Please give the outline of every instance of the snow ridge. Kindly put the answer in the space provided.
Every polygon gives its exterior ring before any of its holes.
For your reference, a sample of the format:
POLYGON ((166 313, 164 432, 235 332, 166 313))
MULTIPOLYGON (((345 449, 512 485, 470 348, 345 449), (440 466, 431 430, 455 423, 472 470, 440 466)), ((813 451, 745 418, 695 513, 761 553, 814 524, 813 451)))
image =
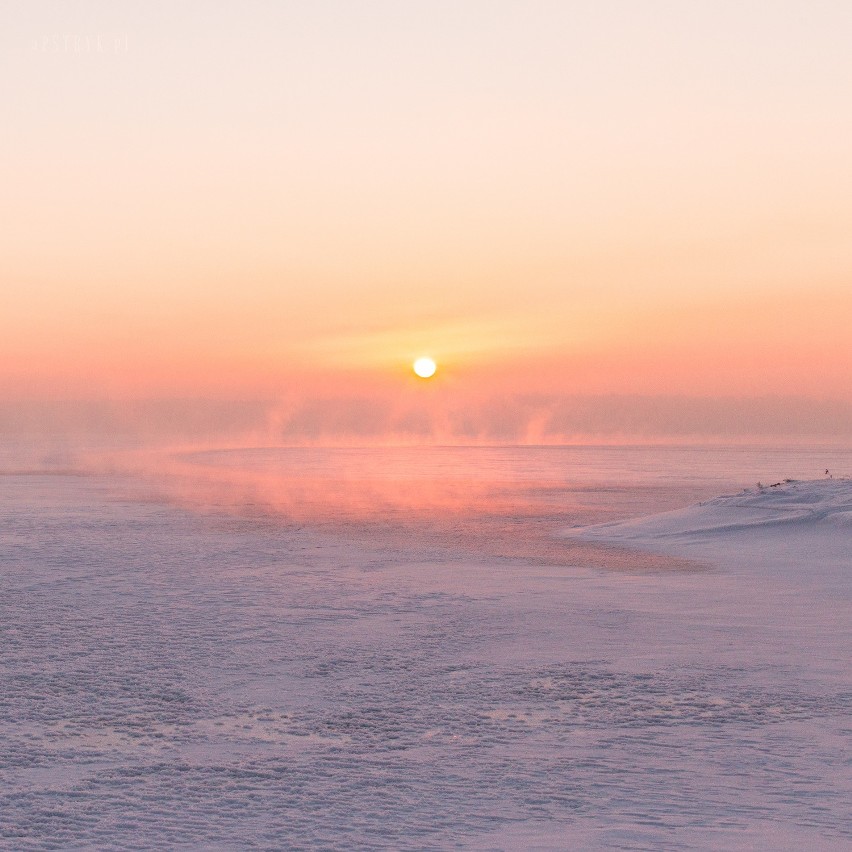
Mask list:
POLYGON ((743 531, 770 532, 770 528, 796 525, 797 529, 821 526, 834 527, 842 534, 852 533, 852 478, 804 481, 788 481, 746 489, 737 495, 724 495, 686 508, 647 517, 602 524, 566 531, 567 535, 599 540, 649 543, 654 540, 674 538, 715 537, 743 531))

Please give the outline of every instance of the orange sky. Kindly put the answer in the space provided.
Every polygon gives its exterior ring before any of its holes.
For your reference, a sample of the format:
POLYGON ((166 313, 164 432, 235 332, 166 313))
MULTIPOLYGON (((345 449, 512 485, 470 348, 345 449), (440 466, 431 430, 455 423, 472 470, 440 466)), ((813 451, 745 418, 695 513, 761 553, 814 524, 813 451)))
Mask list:
POLYGON ((480 400, 492 393, 788 396, 852 401, 852 162, 847 141, 852 137, 852 9, 847 2, 489 2, 141 3, 34 1, 3 6, 4 127, 0 395, 12 398, 281 397, 450 392, 480 400), (406 366, 420 354, 433 355, 441 367, 432 390, 411 383, 406 366))

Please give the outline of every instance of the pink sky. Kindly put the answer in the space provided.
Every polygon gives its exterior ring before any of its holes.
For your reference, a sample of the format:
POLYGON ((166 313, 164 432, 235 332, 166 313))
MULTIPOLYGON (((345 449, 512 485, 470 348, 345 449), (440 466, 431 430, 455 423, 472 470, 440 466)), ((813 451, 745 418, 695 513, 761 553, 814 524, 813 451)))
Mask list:
POLYGON ((282 408, 364 398, 387 411, 476 409, 485 423, 494 401, 534 393, 554 405, 572 395, 723 399, 796 398, 852 405, 852 161, 851 155, 852 10, 847 2, 493 2, 137 3, 117 1, 7 4, 0 14, 6 85, 0 95, 4 124, 0 394, 4 400, 197 398, 281 400, 282 408), (420 354, 436 358, 439 373, 429 385, 411 378, 409 364, 420 354))

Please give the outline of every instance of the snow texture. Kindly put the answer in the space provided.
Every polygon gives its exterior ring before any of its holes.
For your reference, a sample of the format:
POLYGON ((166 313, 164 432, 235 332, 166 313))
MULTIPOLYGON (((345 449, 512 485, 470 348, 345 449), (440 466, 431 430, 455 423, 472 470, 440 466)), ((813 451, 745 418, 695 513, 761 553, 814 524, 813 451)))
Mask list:
POLYGON ((757 572, 806 584, 833 585, 841 596, 849 587, 849 576, 852 571, 852 478, 806 481, 788 480, 748 489, 738 494, 717 497, 686 508, 625 521, 615 521, 567 531, 568 535, 579 539, 708 560, 754 576, 757 572))
POLYGON ((587 528, 582 534, 586 537, 635 542, 645 540, 656 543, 663 537, 677 537, 684 540, 693 537, 723 536, 735 532, 748 531, 771 535, 777 531, 800 533, 813 525, 833 524, 848 534, 852 534, 852 479, 826 479, 806 482, 791 480, 756 487, 735 495, 721 496, 687 508, 663 513, 653 517, 601 524, 587 528))
POLYGON ((596 566, 437 551, 429 542, 418 550, 377 534, 354 544, 350 533, 223 511, 194 512, 160 499, 120 498, 111 477, 34 474, 0 476, 0 654, 0 845, 7 849, 693 849, 843 849, 852 843, 848 754, 850 683, 850 482, 796 483, 719 499, 652 519, 573 530, 570 535, 663 550, 687 558, 633 572, 596 566))

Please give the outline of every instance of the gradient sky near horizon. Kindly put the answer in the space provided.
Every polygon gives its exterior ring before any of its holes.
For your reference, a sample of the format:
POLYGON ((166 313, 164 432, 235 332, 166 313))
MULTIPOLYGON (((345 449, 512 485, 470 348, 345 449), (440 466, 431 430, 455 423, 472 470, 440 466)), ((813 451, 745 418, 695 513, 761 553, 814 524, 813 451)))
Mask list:
POLYGON ((7 398, 200 396, 273 397, 277 394, 416 393, 409 367, 415 356, 431 355, 455 395, 492 393, 795 396, 852 401, 852 109, 852 5, 847 0, 668 2, 425 1, 57 2, 6 0, 0 11, 3 218, 0 392, 7 398))

